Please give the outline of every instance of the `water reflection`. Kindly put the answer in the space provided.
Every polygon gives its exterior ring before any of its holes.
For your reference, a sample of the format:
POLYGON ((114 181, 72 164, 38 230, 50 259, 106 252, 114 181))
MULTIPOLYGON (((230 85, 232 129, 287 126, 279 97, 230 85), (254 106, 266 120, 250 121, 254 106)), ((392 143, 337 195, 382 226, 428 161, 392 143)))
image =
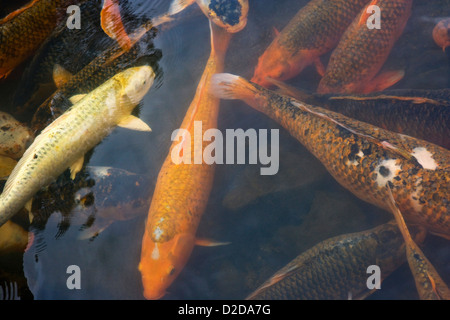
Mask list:
MULTIPOLYGON (((179 127, 194 94, 210 51, 208 21, 197 6, 192 6, 170 23, 159 27, 128 58, 96 71, 99 77, 92 83, 83 77, 64 94, 66 98, 94 87, 115 70, 134 64, 147 62, 159 68, 159 79, 139 107, 140 117, 153 128, 150 135, 117 129, 85 158, 90 167, 110 167, 129 172, 128 181, 111 179, 107 184, 89 170, 83 171, 73 183, 66 174, 40 193, 33 205, 34 216, 30 229, 26 212, 15 219, 24 228, 34 235, 33 245, 25 252, 0 256, 0 281, 17 281, 20 298, 51 299, 143 299, 141 279, 137 268, 147 208, 157 176, 171 144, 170 135, 179 127), (123 203, 132 207, 136 206, 144 211, 126 219, 117 216, 113 224, 98 211, 104 207, 115 208, 118 204, 99 201, 101 197, 116 201, 114 195, 124 196, 123 203), (81 290, 67 290, 67 266, 78 265, 82 273, 81 290), (102 232, 89 234, 90 240, 80 240, 81 231, 101 230, 106 225, 102 232), (115 189, 114 193, 105 192, 100 186, 115 189)), ((242 299, 293 258, 320 241, 336 235, 364 230, 385 222, 391 218, 390 214, 356 199, 326 174, 319 163, 314 163, 311 181, 295 181, 302 178, 294 165, 298 162, 307 174, 310 154, 281 129, 280 165, 284 175, 266 183, 251 172, 260 170, 258 166, 244 165, 224 165, 217 168, 214 187, 198 231, 200 237, 232 242, 228 246, 208 248, 196 247, 187 265, 164 299, 242 299), (242 201, 230 200, 231 195, 246 195, 242 201)), ((0 84, 0 95, 6 102, 0 109, 18 115, 22 121, 29 123, 36 107, 44 102, 48 94, 56 90, 52 78, 53 67, 56 62, 75 75, 87 64, 114 46, 114 42, 103 34, 98 24, 100 1, 89 1, 82 6, 92 6, 87 12, 91 13, 79 35, 68 34, 66 29, 54 35, 27 65, 23 73, 0 84)), ((450 16, 444 0, 427 3, 415 2, 409 23, 387 62, 391 67, 400 63, 406 67, 406 77, 394 87, 401 89, 438 89, 448 87, 448 62, 444 52, 431 41, 434 17, 450 16)), ((251 78, 258 58, 275 36, 273 28, 281 30, 286 23, 308 0, 250 1, 249 19, 245 29, 233 36, 225 63, 225 71, 251 78)), ((218 129, 279 128, 275 123, 239 102, 222 101, 218 129)), ((413 279, 404 265, 383 283, 383 288, 370 299, 417 299, 413 279)), ((127 1, 123 4, 126 27, 132 29, 144 22, 167 11, 168 1, 127 1)), ((423 249, 446 282, 450 283, 450 253, 448 241, 429 235, 423 249)), ((289 81, 290 85, 313 93, 321 79, 312 67, 307 67, 300 76, 289 81)), ((13 8, 1 7, 3 15, 13 8)), ((129 212, 126 207, 115 214, 129 212)), ((55 115, 62 111, 51 110, 55 115)))

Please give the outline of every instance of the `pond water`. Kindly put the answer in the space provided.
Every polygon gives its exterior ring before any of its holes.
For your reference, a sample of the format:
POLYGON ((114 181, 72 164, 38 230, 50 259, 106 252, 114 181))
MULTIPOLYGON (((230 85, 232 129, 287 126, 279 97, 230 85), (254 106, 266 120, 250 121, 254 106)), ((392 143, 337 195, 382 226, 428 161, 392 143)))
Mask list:
MULTIPOLYGON (((366 230, 390 220, 391 214, 360 200, 338 184, 303 146, 276 123, 240 101, 221 101, 217 129, 280 129, 280 170, 276 176, 262 176, 258 173, 261 165, 217 164, 212 192, 197 232, 198 237, 231 243, 224 246, 210 247, 196 246, 182 272, 170 287, 163 299, 243 299, 293 258, 321 241, 337 235, 366 230)), ((148 205, 132 217, 114 222, 93 239, 84 240, 78 239, 89 216, 70 207, 44 210, 47 203, 52 203, 51 194, 38 205, 33 204, 34 219, 30 226, 24 214, 15 220, 35 236, 28 251, 11 252, 0 255, 0 286, 5 287, 12 283, 18 283, 18 296, 22 299, 144 299, 139 264, 148 205), (81 274, 81 290, 68 290, 66 282, 68 277, 67 268, 72 265, 79 266, 81 274)), ((179 127, 193 98, 210 52, 210 35, 208 20, 195 4, 176 16, 174 22, 163 26, 155 33, 151 55, 158 71, 155 83, 138 107, 139 117, 153 129, 151 133, 117 128, 92 151, 86 160, 89 167, 113 167, 146 177, 142 198, 151 199, 157 176, 170 149, 172 132, 179 127)), ((386 63, 387 67, 401 65, 405 70, 405 77, 391 89, 435 89, 448 88, 449 61, 445 53, 432 41, 431 32, 439 18, 450 16, 450 3, 444 0, 414 1, 412 14, 403 34, 397 42, 386 63)), ((308 0, 249 0, 248 22, 245 28, 232 36, 225 60, 225 71, 250 79, 260 56, 275 37, 275 29, 280 30, 308 0)), ((382 288, 367 299, 418 299, 413 278, 406 262, 383 282, 382 288)), ((73 72, 82 68, 82 55, 88 62, 112 42, 92 31, 70 56, 63 48, 57 61, 73 72)), ((423 246, 424 252, 446 282, 450 285, 450 241, 429 234, 423 246)), ((13 72, 8 79, 0 83, 0 110, 14 115, 17 90, 23 90, 23 73, 31 63, 31 58, 13 72)), ((129 0, 124 6, 129 16, 137 18, 127 24, 129 28, 165 13, 170 1, 129 0)), ((288 81, 289 85, 314 92, 321 78, 311 65, 298 76, 288 81)), ((21 4, 0 1, 3 15, 21 4)), ((32 112, 20 115, 20 120, 30 125, 32 112)), ((38 79, 51 78, 51 70, 42 68, 49 73, 38 79)), ((328 53, 321 58, 324 63, 330 58, 328 53)), ((129 190, 131 198, 138 193, 129 190)), ((102 1, 91 1, 98 5, 102 1)))

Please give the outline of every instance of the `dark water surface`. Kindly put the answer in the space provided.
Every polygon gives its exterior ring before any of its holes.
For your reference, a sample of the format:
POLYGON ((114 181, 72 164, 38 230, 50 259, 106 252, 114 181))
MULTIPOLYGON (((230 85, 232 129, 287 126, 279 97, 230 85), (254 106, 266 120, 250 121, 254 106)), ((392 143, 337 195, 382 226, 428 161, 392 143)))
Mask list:
MULTIPOLYGON (((274 122, 241 102, 222 100, 219 118, 219 129, 253 128, 280 129, 280 173, 266 178, 259 175, 260 165, 218 165, 211 195, 197 233, 198 237, 231 242, 228 246, 212 247, 195 247, 187 265, 162 299, 243 299, 278 270, 299 254, 321 241, 336 235, 365 230, 390 220, 391 214, 361 201, 339 185, 307 150, 274 122)), ((42 225, 32 224, 30 229, 35 235, 33 246, 23 254, 18 252, 0 256, 0 285, 15 281, 19 284, 19 295, 23 299, 144 299, 138 266, 147 210, 132 219, 115 222, 93 240, 78 240, 81 225, 69 210, 48 211, 42 225), (66 268, 75 264, 81 269, 81 290, 68 290, 66 268)), ((210 51, 210 37, 207 19, 194 4, 170 26, 160 28, 154 39, 154 48, 160 50, 158 79, 139 107, 139 117, 151 126, 153 132, 145 133, 117 128, 91 153, 88 165, 113 167, 148 176, 148 198, 152 194, 157 175, 169 150, 171 133, 179 127, 191 102, 210 51)), ((445 0, 415 1, 412 15, 402 36, 396 44, 385 67, 404 67, 406 72, 405 78, 392 88, 425 89, 448 88, 449 60, 432 39, 431 32, 438 18, 450 16, 450 2, 445 0)), ((226 59, 225 71, 250 79, 258 58, 274 38, 274 28, 280 30, 308 0, 249 0, 250 7, 247 26, 232 38, 226 59)), ((382 283, 382 288, 368 299, 419 299, 409 267, 405 264, 382 283)), ((446 282, 450 285, 450 241, 430 235, 422 248, 446 282)), ((168 9, 169 1, 136 1, 127 3, 129 14, 143 20, 158 16, 168 9)), ((5 82, 0 83, 0 109, 14 114, 13 93, 20 85, 25 63, 5 82)), ((321 79, 312 66, 288 83, 299 88, 314 91, 321 79)), ((59 57, 70 65, 69 57, 59 57)), ((321 59, 327 62, 328 54, 321 59)))

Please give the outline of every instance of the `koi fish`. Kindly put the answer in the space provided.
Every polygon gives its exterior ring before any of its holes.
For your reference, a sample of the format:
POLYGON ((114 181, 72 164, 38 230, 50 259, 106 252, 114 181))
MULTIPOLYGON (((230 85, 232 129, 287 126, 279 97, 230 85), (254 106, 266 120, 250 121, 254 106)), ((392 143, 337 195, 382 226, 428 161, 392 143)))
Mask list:
POLYGON ((329 110, 337 112, 360 121, 366 122, 384 129, 408 135, 434 143, 450 150, 450 111, 450 89, 425 90, 405 89, 392 90, 368 94, 308 94, 279 81, 267 79, 281 89, 277 92, 314 105, 319 105, 329 110))
MULTIPOLYGON (((336 236, 321 242, 298 256, 277 272, 273 276, 247 297, 247 300, 319 300, 332 299, 336 300, 357 299, 365 299, 377 289, 368 290, 367 281, 368 276, 367 268, 372 265, 380 266, 382 281, 405 262, 405 247, 401 234, 394 221, 387 223, 366 231, 336 236)), ((422 234, 416 233, 417 237, 423 240, 422 234)))
POLYGON ((338 45, 331 55, 326 71, 318 86, 318 93, 368 93, 376 91, 381 91, 393 85, 402 79, 405 71, 388 71, 378 74, 389 55, 395 43, 402 33, 411 14, 412 0, 372 0, 351 24, 343 35, 338 45), (381 24, 380 29, 368 27, 368 20, 371 16, 373 6, 378 6, 381 11, 381 24))
POLYGON ((53 69, 53 78, 58 87, 38 108, 34 114, 31 123, 31 128, 34 132, 38 132, 48 125, 52 121, 63 113, 71 104, 68 100, 70 96, 80 94, 80 92, 88 92, 93 90, 103 82, 117 73, 135 65, 139 58, 146 57, 158 59, 159 55, 157 51, 153 49, 153 46, 149 39, 154 36, 149 32, 146 37, 141 38, 137 45, 135 45, 128 51, 123 51, 120 47, 114 46, 108 48, 86 65, 78 72, 74 74, 70 73, 59 65, 55 65, 53 69))
POLYGON ((432 35, 435 42, 435 43, 445 51, 448 46, 449 48, 450 44, 450 18, 446 18, 437 23, 433 30, 432 35))
POLYGON ((336 0, 332 1, 326 0, 312 0, 297 13, 287 25, 275 38, 259 59, 253 77, 251 81, 268 88, 272 84, 266 80, 266 76, 278 80, 287 80, 296 76, 307 66, 314 63, 319 73, 323 75, 325 71, 319 57, 333 49, 338 43, 340 38, 354 18, 367 2, 366 0, 336 0))
POLYGON ((211 53, 200 81, 194 98, 181 125, 182 131, 192 133, 192 141, 182 133, 176 137, 164 162, 159 174, 148 214, 142 245, 141 258, 139 267, 142 277, 145 299, 158 299, 164 296, 166 290, 180 273, 187 262, 196 242, 196 231, 206 206, 212 186, 215 168, 211 165, 205 163, 197 164, 175 163, 172 159, 172 153, 178 151, 178 154, 187 152, 193 156, 195 146, 199 144, 203 149, 207 144, 203 142, 195 143, 195 140, 201 138, 206 130, 217 127, 217 120, 219 108, 219 99, 209 93, 210 79, 212 75, 223 70, 224 58, 230 40, 231 34, 210 22, 211 38, 211 53), (194 136, 194 121, 202 121, 202 133, 200 137, 194 136), (182 151, 178 150, 182 146, 182 151))
POLYGON ((415 280, 417 290, 419 295, 422 300, 450 300, 450 290, 440 276, 434 267, 424 254, 420 248, 413 239, 403 218, 403 216, 394 199, 389 185, 387 185, 388 193, 388 202, 406 244, 406 254, 409 265, 415 280))
POLYGON ((306 147, 325 167, 332 176, 345 188, 361 199, 388 211, 391 209, 386 202, 384 188, 389 182, 396 201, 409 223, 421 225, 434 234, 450 239, 450 206, 448 200, 448 195, 450 188, 450 150, 435 145, 426 141, 379 128, 370 124, 358 121, 335 112, 319 107, 308 105, 287 96, 282 96, 237 76, 229 74, 218 74, 213 77, 211 89, 214 94, 223 99, 241 99, 258 111, 264 113, 286 129, 289 133, 306 147))
POLYGON ((35 52, 41 44, 50 34, 57 23, 58 15, 58 9, 68 0, 34 0, 21 8, 11 13, 0 21, 0 79, 6 78, 11 71, 35 52))
POLYGON ((115 126, 120 126, 143 131, 150 131, 149 127, 141 120, 131 115, 132 111, 144 96, 152 85, 154 77, 154 71, 148 66, 142 66, 128 69, 116 75, 97 88, 86 95, 74 96, 71 100, 75 103, 68 111, 58 118, 37 136, 33 143, 26 151, 7 180, 4 190, 0 197, 0 225, 2 225, 31 200, 38 190, 49 184, 68 168, 70 167, 72 180, 83 165, 85 153, 91 149, 100 142, 110 133, 115 126))
POLYGON ((196 2, 202 11, 208 18, 211 21, 228 32, 232 33, 236 33, 242 30, 246 25, 249 6, 248 5, 248 0, 174 0, 171 4, 168 14, 170 16, 177 14, 192 4, 196 2))
POLYGON ((18 121, 10 115, 4 112, 0 112, 0 156, 4 156, 9 157, 13 159, 18 159, 22 156, 26 149, 31 143, 34 139, 34 136, 30 129, 18 121))

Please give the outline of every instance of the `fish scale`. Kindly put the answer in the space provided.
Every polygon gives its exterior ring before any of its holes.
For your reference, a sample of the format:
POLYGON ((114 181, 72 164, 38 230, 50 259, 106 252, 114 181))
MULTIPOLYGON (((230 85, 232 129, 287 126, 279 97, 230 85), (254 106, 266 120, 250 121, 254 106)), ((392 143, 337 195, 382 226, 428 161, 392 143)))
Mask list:
POLYGON ((41 133, 27 150, 14 169, 10 176, 0 197, 0 226, 4 223, 27 203, 39 189, 49 184, 68 168, 72 165, 110 133, 113 128, 129 115, 139 101, 138 97, 146 92, 153 82, 154 74, 150 67, 129 68, 118 74, 88 94, 65 113, 57 119, 41 133), (130 97, 128 90, 133 90, 134 86, 143 90, 139 92, 133 92, 134 96, 130 97), (142 80, 142 84, 136 82, 142 80))
POLYGON ((15 11, 9 16, 0 21, 0 78, 7 75, 13 69, 37 50, 40 44, 48 37, 55 26, 57 21, 57 10, 64 4, 68 2, 67 0, 35 0, 24 10, 17 15, 15 11))
POLYGON ((265 77, 268 76, 275 79, 282 80, 286 80, 293 77, 299 73, 308 65, 312 63, 320 56, 326 53, 336 46, 341 36, 354 18, 367 2, 367 0, 335 0, 331 1, 327 0, 312 0, 298 12, 274 40, 259 59, 252 81, 265 86, 270 84, 266 82, 265 77))
MULTIPOLYGON (((449 165, 450 151, 427 142, 378 128, 343 116, 318 107, 310 107, 321 113, 329 116, 346 126, 350 127, 379 141, 386 141, 411 153, 414 148, 423 147, 431 153, 438 166, 437 170, 428 170, 423 168, 414 160, 406 160, 399 155, 367 141, 363 138, 348 131, 331 122, 302 111, 290 102, 284 101, 285 112, 289 112, 289 117, 281 117, 281 124, 307 147, 325 166, 338 182, 362 199, 386 209, 384 184, 381 188, 376 181, 380 172, 376 172, 376 168, 385 161, 394 159, 403 168, 392 182, 397 202, 404 208, 403 212, 412 218, 410 213, 414 212, 420 214, 420 218, 416 216, 414 221, 426 223, 431 229, 448 235, 450 231, 450 214, 449 209, 442 200, 447 196, 450 186, 449 165), (418 213, 409 199, 416 191, 418 200, 423 198, 422 209, 418 213), (365 153, 358 165, 348 165, 347 161, 358 161, 357 156, 352 151, 352 147, 365 153), (434 201, 437 194, 441 201, 434 201), (435 183, 439 188, 433 188, 435 183), (307 130, 312 131, 308 136, 307 130)), ((269 101, 268 105, 275 105, 274 101, 269 101)))
POLYGON ((396 41, 403 31, 411 12, 412 0, 374 0, 369 4, 378 6, 381 11, 380 23, 381 23, 380 29, 369 29, 366 23, 368 16, 366 12, 366 7, 351 24, 343 35, 338 45, 332 54, 324 76, 319 84, 318 91, 320 93, 370 92, 365 87, 371 79, 373 79, 383 65, 396 41))
POLYGON ((282 126, 311 152, 326 168, 331 175, 345 188, 361 199, 389 211, 390 207, 386 202, 386 184, 391 187, 395 200, 408 222, 424 226, 431 232, 446 238, 450 238, 450 207, 448 201, 448 195, 450 188, 450 151, 426 141, 379 128, 364 122, 358 121, 335 112, 319 107, 308 105, 286 96, 279 95, 256 84, 251 83, 240 77, 228 74, 215 75, 213 91, 220 97, 227 99, 242 99, 254 108, 270 117, 282 126))
POLYGON ((405 262, 405 248, 401 234, 395 222, 387 223, 365 231, 337 236, 321 242, 297 257, 290 262, 247 298, 256 300, 319 299, 345 299, 352 298, 357 299, 366 297, 370 292, 366 284, 368 277, 367 268, 371 265, 379 265, 381 272, 381 280, 385 279, 388 275, 405 262))

